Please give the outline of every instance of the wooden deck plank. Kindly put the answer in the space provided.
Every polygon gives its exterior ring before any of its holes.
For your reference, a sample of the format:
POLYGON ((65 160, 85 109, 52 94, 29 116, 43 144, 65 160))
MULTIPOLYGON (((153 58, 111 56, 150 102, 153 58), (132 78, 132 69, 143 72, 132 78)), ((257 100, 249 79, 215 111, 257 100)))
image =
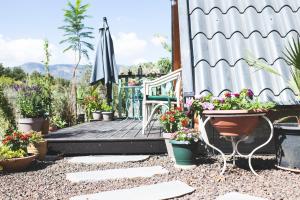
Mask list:
POLYGON ((151 135, 150 137, 142 134, 141 130, 142 126, 142 122, 137 120, 129 120, 125 121, 118 121, 106 122, 100 121, 81 124, 76 126, 60 130, 54 133, 50 133, 45 137, 48 142, 48 149, 50 153, 62 153, 68 155, 80 155, 103 154, 142 154, 165 153, 166 151, 163 139, 159 138, 157 134, 151 135))

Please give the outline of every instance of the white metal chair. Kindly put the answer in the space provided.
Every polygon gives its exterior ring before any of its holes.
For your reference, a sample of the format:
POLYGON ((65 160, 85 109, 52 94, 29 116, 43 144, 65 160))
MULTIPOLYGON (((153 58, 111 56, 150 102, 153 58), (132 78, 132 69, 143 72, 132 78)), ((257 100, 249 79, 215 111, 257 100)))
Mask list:
POLYGON ((143 117, 143 122, 142 133, 145 134, 147 126, 148 127, 149 126, 152 119, 155 113, 159 108, 164 107, 168 109, 166 110, 170 110, 168 104, 180 106, 180 99, 181 91, 182 77, 181 73, 182 71, 183 70, 179 69, 177 70, 172 72, 157 79, 150 81, 144 81, 143 86, 143 94, 144 92, 143 99, 142 109, 143 117), (160 87, 169 83, 170 83, 172 84, 175 83, 174 94, 173 96, 164 95, 162 96, 156 96, 152 94, 153 89, 160 87))

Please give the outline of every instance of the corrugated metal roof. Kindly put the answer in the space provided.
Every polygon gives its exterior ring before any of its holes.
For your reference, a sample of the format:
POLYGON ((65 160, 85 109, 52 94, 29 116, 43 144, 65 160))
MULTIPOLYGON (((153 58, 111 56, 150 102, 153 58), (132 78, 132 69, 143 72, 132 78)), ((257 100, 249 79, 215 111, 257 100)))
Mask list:
POLYGON ((299 36, 300 30, 300 1, 290 0, 245 0, 241 1, 231 0, 222 1, 218 0, 179 0, 179 17, 180 25, 182 60, 184 80, 194 80, 192 81, 183 81, 184 94, 188 95, 193 94, 201 94, 209 92, 217 96, 221 94, 224 90, 234 91, 238 91, 244 88, 251 88, 262 101, 273 100, 280 104, 288 105, 297 104, 298 102, 296 95, 290 88, 288 81, 290 76, 290 72, 282 52, 286 45, 291 39, 299 36), (281 77, 262 71, 256 71, 245 62, 245 58, 249 52, 258 58, 276 68, 283 76, 281 77))

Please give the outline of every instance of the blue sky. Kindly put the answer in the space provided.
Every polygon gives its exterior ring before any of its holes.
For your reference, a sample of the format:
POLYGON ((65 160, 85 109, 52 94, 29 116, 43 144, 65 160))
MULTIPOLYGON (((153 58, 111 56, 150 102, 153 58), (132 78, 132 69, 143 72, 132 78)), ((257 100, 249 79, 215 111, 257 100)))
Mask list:
MULTIPOLYGON (((91 4, 88 14, 92 16, 86 21, 86 25, 95 28, 95 32, 94 36, 97 36, 97 30, 102 24, 102 18, 106 15, 114 41, 117 63, 126 65, 135 64, 144 61, 155 61, 162 57, 166 57, 170 55, 159 45, 159 39, 155 38, 154 34, 158 33, 170 39, 171 24, 170 23, 170 0, 85 0, 82 2, 91 4)), ((20 65, 26 62, 40 62, 43 58, 42 42, 45 37, 50 41, 50 48, 52 55, 51 64, 66 63, 73 63, 73 57, 72 52, 63 54, 62 50, 64 46, 59 45, 63 32, 56 27, 63 25, 63 10, 66 6, 67 0, 1 0, 0 25, 0 61, 6 66, 20 65)), ((94 53, 90 52, 91 58, 90 62, 93 62, 94 53)), ((96 44, 96 39, 90 42, 96 44)))

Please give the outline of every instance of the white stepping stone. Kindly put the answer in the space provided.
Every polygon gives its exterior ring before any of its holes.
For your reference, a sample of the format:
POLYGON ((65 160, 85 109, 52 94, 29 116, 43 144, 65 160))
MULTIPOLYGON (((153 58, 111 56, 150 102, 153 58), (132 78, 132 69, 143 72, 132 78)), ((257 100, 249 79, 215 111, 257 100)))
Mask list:
POLYGON ((81 181, 90 182, 102 181, 114 179, 130 178, 145 177, 149 177, 153 176, 157 174, 161 174, 168 173, 168 170, 167 170, 160 166, 156 166, 152 167, 143 167, 131 168, 117 169, 113 169, 97 171, 89 171, 83 172, 67 173, 66 175, 66 179, 72 182, 83 182, 81 181))
POLYGON ((236 192, 231 192, 229 193, 228 193, 224 195, 217 197, 217 199, 215 200, 268 200, 264 198, 251 196, 247 194, 243 194, 236 192))
POLYGON ((70 200, 106 200, 119 199, 142 200, 151 200, 166 199, 178 197, 187 194, 191 193, 195 191, 196 190, 185 183, 180 181, 171 181, 169 182, 165 182, 152 185, 147 185, 133 188, 129 189, 125 189, 109 191, 86 195, 76 196, 71 198, 70 200))
POLYGON ((69 163, 75 163, 92 164, 113 163, 128 162, 134 162, 141 161, 145 160, 149 158, 149 155, 109 155, 110 156, 106 155, 102 156, 83 156, 73 157, 69 159, 68 160, 69 163))

